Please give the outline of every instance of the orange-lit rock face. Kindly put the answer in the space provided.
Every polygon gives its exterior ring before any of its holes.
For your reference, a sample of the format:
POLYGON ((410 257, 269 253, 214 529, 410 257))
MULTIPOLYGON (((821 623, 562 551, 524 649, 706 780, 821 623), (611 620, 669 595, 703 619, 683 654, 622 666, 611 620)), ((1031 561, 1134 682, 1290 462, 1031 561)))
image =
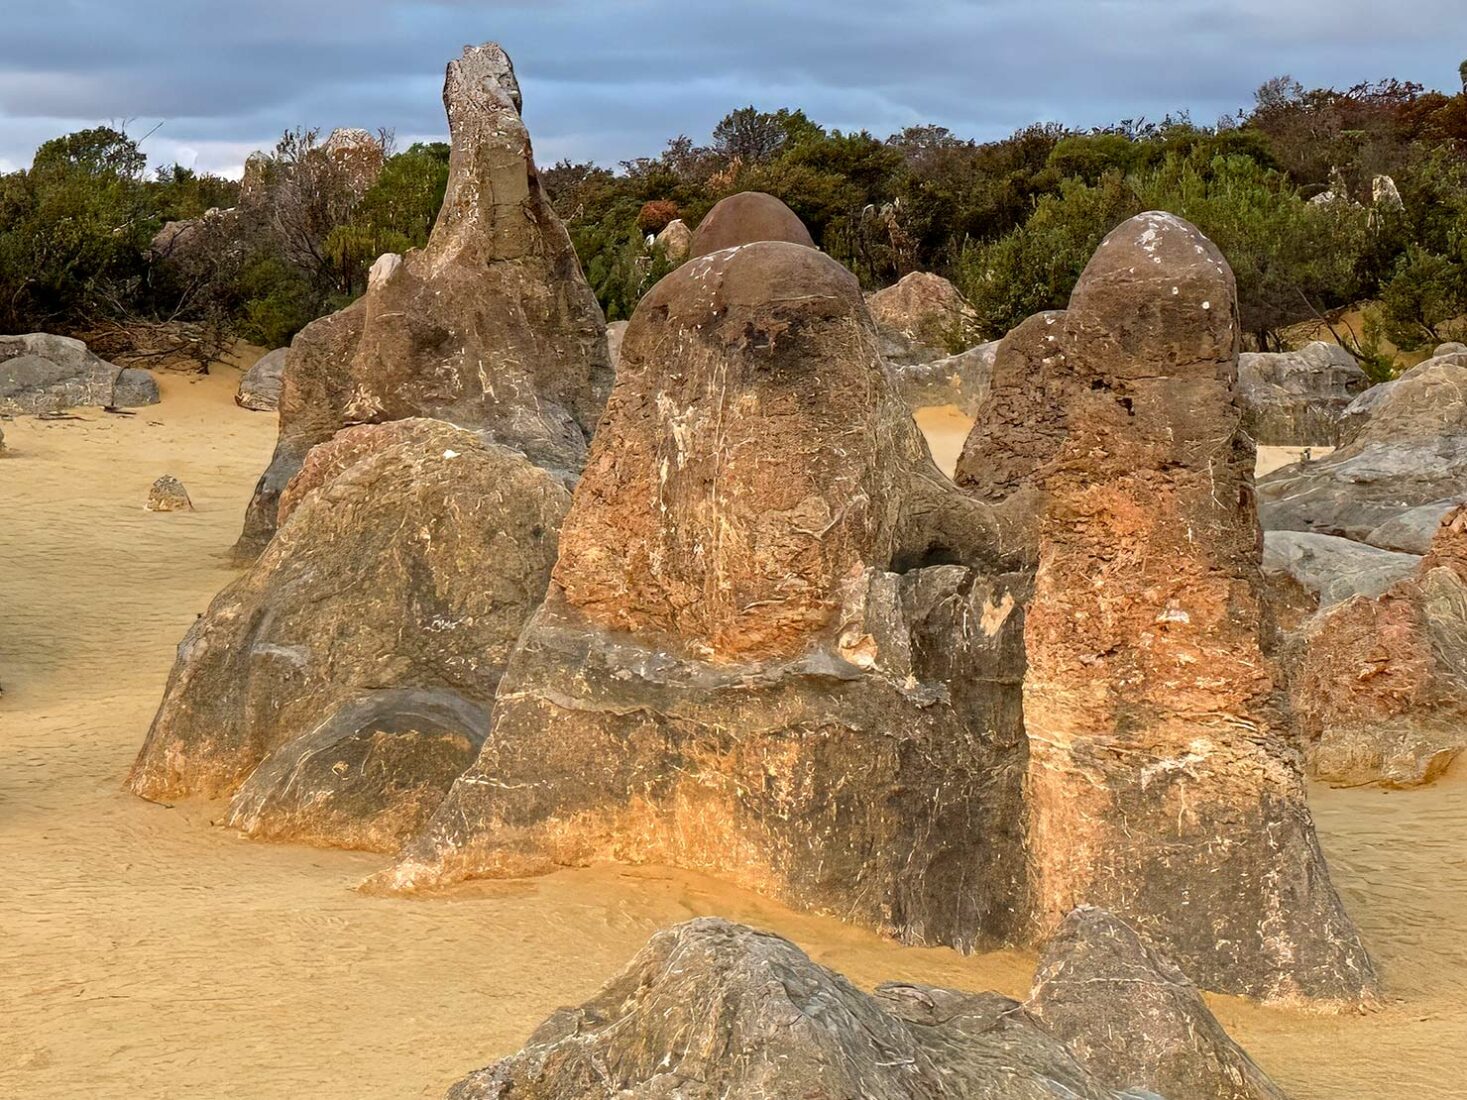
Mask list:
POLYGON ((1123 224, 1101 245, 1077 286, 1063 321, 1064 368, 1070 378, 1063 442, 1036 475, 1046 499, 1039 527, 1039 566, 1026 628, 1025 724, 1030 743, 1028 802, 1037 927, 1050 927, 1078 903, 1111 907, 1177 954, 1185 971, 1205 986, 1273 999, 1353 1000, 1373 989, 1372 967, 1328 880, 1305 802, 1298 758, 1276 731, 1272 671, 1260 647, 1260 536, 1252 490, 1253 445, 1242 431, 1236 388, 1237 333, 1233 276, 1215 248, 1186 222, 1153 213, 1123 224))
POLYGON ((813 248, 815 244, 804 224, 785 203, 773 196, 760 192, 742 192, 720 200, 701 221, 691 240, 690 255, 695 258, 728 248, 758 242, 774 241, 791 243, 813 248))
POLYGON ((616 384, 568 519, 555 576, 569 603, 606 627, 685 643, 692 652, 724 658, 789 655, 827 627, 847 585, 868 564, 884 568, 892 558, 901 495, 893 489, 919 447, 882 371, 858 285, 847 271, 817 251, 786 243, 758 243, 695 259, 662 281, 645 299, 627 331, 616 384))
POLYGON ((1467 506, 1448 511, 1415 575, 1400 581, 1375 599, 1359 595, 1321 614, 1301 631, 1299 660, 1290 684, 1291 703, 1300 727, 1308 741, 1313 772, 1327 782, 1357 785, 1372 783, 1401 787, 1428 783, 1443 773, 1467 746, 1467 506))

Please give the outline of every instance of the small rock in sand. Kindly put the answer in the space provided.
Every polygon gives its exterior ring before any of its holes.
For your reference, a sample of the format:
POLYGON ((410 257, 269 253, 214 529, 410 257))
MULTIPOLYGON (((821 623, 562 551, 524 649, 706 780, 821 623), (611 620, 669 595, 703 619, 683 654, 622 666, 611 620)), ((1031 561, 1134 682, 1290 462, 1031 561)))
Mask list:
POLYGON ((193 511, 193 506, 184 485, 177 478, 170 475, 164 475, 156 480, 151 487, 145 509, 154 512, 193 511))

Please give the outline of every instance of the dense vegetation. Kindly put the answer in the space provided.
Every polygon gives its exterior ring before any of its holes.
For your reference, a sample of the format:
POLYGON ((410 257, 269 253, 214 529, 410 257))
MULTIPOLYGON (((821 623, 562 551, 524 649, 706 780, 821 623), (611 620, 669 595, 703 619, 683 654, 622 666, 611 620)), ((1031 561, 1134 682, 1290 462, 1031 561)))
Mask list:
MULTIPOLYGON (((1251 110, 1206 126, 1182 116, 1073 133, 1055 125, 1030 126, 1001 141, 977 144, 937 126, 912 127, 886 138, 826 129, 798 110, 736 110, 719 123, 706 146, 675 137, 658 156, 625 162, 619 170, 562 161, 541 174, 610 320, 625 317, 668 265, 646 240, 675 217, 694 225, 719 198, 741 190, 764 190, 781 197, 805 220, 820 245, 874 288, 917 269, 950 276, 976 306, 986 334, 996 336, 1037 310, 1062 306, 1094 246, 1115 223, 1145 208, 1167 209, 1193 221, 1225 251, 1238 277, 1244 326, 1255 346, 1276 347, 1287 326, 1337 313, 1362 298, 1379 300, 1353 346, 1372 370, 1390 369, 1378 350, 1382 336, 1408 350, 1467 333, 1467 69, 1462 93, 1451 96, 1392 79, 1341 90, 1307 89, 1284 77, 1262 86, 1251 110)), ((422 144, 393 155, 387 135, 378 138, 382 171, 364 188, 309 130, 287 133, 271 154, 254 158, 243 185, 170 167, 149 177, 135 141, 104 127, 43 144, 29 169, 0 177, 0 331, 178 332, 199 361, 235 334, 271 346, 360 293, 374 257, 424 243, 447 181, 447 146, 422 144), (187 248, 154 248, 155 236, 167 221, 193 220, 187 248)))

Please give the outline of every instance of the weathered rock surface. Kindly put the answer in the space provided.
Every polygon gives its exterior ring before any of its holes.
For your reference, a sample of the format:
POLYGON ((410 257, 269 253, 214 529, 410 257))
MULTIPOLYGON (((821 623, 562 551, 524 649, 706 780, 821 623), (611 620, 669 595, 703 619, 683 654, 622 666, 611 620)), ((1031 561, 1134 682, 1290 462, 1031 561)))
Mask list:
POLYGON ((331 131, 321 146, 321 152, 335 164, 350 191, 357 196, 363 195, 380 177, 385 161, 385 152, 382 142, 368 131, 358 128, 338 128, 331 131))
POLYGON ((1422 558, 1417 555, 1394 552, 1332 536, 1292 531, 1265 532, 1262 566, 1265 576, 1283 574, 1291 578, 1314 596, 1321 608, 1333 606, 1357 595, 1372 597, 1379 595, 1401 580, 1415 573, 1422 558))
POLYGON ((1371 386, 1368 378, 1345 348, 1331 342, 1315 341, 1296 351, 1280 353, 1245 353, 1239 356, 1239 388, 1245 412, 1244 426, 1256 443, 1281 446, 1336 445, 1339 441, 1339 419, 1354 398, 1371 386))
POLYGON ((442 800, 443 794, 476 757, 488 727, 488 708, 452 692, 410 688, 367 691, 346 700, 314 729, 272 751, 244 783, 231 803, 226 824, 252 836, 391 853, 423 826, 442 800))
POLYGON ((1083 991, 1087 1009, 1101 1016, 1095 1030, 1074 1017, 1062 957, 1053 980, 1043 991, 1054 1025, 1009 998, 902 983, 886 984, 869 996, 780 937, 706 917, 660 932, 596 997, 576 1008, 560 1009, 537 1029, 521 1052, 464 1079, 450 1089, 447 1100, 603 1100, 636 1095, 640 1100, 714 1100, 721 1097, 786 1097, 807 1100, 929 1100, 943 1096, 980 1100, 1132 1100, 1276 1100, 1280 1095, 1226 1036, 1192 991, 1150 959, 1083 941, 1057 951, 1077 956, 1073 965, 1110 978, 1167 982, 1164 992, 1144 991, 1146 1012, 1114 1008, 1129 991, 1124 985, 1083 991), (1129 1081, 1123 1094, 1049 1032, 1063 1027, 1106 1074, 1129 1081), (1098 1033, 1107 1021, 1122 1021, 1137 1025, 1137 1032, 1115 1037, 1098 1033), (1156 1092, 1142 1080, 1165 1079, 1191 1091, 1156 1092))
POLYGON ((171 475, 164 475, 155 480, 150 489, 144 510, 155 512, 194 511, 191 500, 182 481, 171 475))
POLYGON ((405 890, 464 878, 531 875, 599 860, 667 863, 713 873, 800 907, 835 913, 915 942, 967 945, 1015 935, 1024 908, 1019 795, 1024 749, 1018 701, 1025 575, 1006 572, 1001 530, 988 509, 965 498, 936 471, 878 356, 875 332, 854 277, 825 255, 800 245, 764 242, 691 260, 644 297, 627 332, 617 381, 562 534, 554 586, 517 645, 483 753, 380 886, 405 890))
POLYGON ((614 369, 619 362, 622 343, 629 321, 610 322, 607 327, 607 345, 611 364, 614 369))
POLYGON ((1437 501, 1406 510, 1372 530, 1365 537, 1365 544, 1382 549, 1420 556, 1427 553, 1445 515, 1467 498, 1467 485, 1455 499, 1437 501))
POLYGON ((545 592, 569 495, 556 479, 515 451, 483 441, 478 434, 438 421, 415 419, 348 429, 311 454, 313 486, 297 497, 281 531, 247 573, 222 592, 184 638, 160 708, 128 782, 145 798, 229 795, 251 780, 233 815, 241 825, 264 833, 390 849, 428 813, 483 740, 483 718, 520 629, 545 592), (340 789, 331 786, 336 763, 344 763, 340 789), (269 770, 250 777, 268 756, 269 770))
POLYGON ((1343 785, 1415 786, 1438 777, 1467 744, 1467 509, 1457 508, 1443 517, 1438 533, 1419 569, 1374 598, 1364 594, 1326 611, 1305 625, 1298 643, 1301 651, 1291 678, 1290 691, 1294 715, 1310 745, 1310 765, 1319 779, 1343 785))
POLYGON ((1433 358, 1448 355, 1460 355, 1467 354, 1467 345, 1460 342, 1451 341, 1439 345, 1434 349, 1433 358))
POLYGON ((1049 311, 1029 317, 999 342, 993 358, 989 396, 978 408, 975 423, 964 445, 955 470, 955 482, 978 499, 1000 504, 1033 485, 1037 472, 1053 458, 1065 436, 1066 408, 1074 399, 1077 382, 1066 366, 1063 341, 1065 312, 1049 311))
POLYGON ((694 233, 690 248, 690 258, 697 258, 722 249, 763 241, 781 241, 814 248, 815 244, 804 224, 787 205, 773 196, 760 192, 742 192, 725 198, 715 205, 702 220, 694 233))
POLYGON ((994 362, 1000 342, 993 341, 979 345, 961 353, 924 363, 894 366, 894 374, 906 402, 910 408, 954 405, 970 417, 976 415, 989 393, 994 362))
POLYGON ((680 263, 689 258, 693 247, 694 234, 682 219, 678 218, 668 223, 655 237, 655 243, 662 251, 666 259, 673 263, 680 263))
POLYGON ((968 350, 979 341, 979 332, 976 313, 951 282, 935 273, 912 272, 893 285, 876 292, 868 298, 868 305, 882 335, 898 344, 905 343, 910 350, 895 357, 909 363, 915 354, 926 361, 968 350))
POLYGON ((297 336, 289 351, 280 401, 280 441, 254 496, 237 550, 244 558, 258 552, 274 531, 279 495, 310 449, 347 424, 424 416, 450 420, 524 452, 536 464, 568 476, 579 469, 611 381, 603 315, 580 269, 568 235, 542 192, 520 110, 520 93, 510 60, 497 45, 470 48, 448 66, 444 95, 452 141, 449 180, 443 206, 427 245, 404 256, 384 255, 373 267, 366 296, 335 315, 316 321, 297 336))
POLYGON ((288 348, 281 348, 270 352, 260 358, 242 376, 235 399, 236 404, 244 408, 256 411, 275 411, 279 405, 288 348))
POLYGON ((11 414, 44 414, 75 407, 131 407, 158 403, 159 397, 156 382, 146 370, 118 367, 94 355, 81 340, 41 333, 0 337, 0 412, 11 414))
POLYGON ((1185 975, 1119 919, 1099 908, 1081 907, 1068 915, 1045 948, 1025 1012, 1043 1031, 1067 1049, 1100 1084, 1120 1090, 1136 1089, 1179 1100, 1283 1100, 1284 1094, 1228 1036, 1185 975))
POLYGON ((1342 446, 1326 457, 1305 464, 1285 467, 1258 481, 1259 509, 1265 529, 1312 531, 1367 542, 1374 531, 1414 508, 1460 498, 1467 483, 1467 355, 1453 355, 1430 359, 1390 382, 1371 388, 1354 401, 1341 419, 1342 446))
MULTIPOLYGON (((1374 970, 1330 881, 1305 799, 1301 760, 1280 730, 1271 665, 1263 652, 1259 529, 1252 487, 1253 447, 1245 431, 1236 380, 1238 335, 1233 275, 1219 251, 1191 225, 1171 215, 1148 212, 1121 225, 1100 244, 1058 322, 1067 384, 1058 384, 1063 416, 1041 409, 1034 422, 1046 429, 1063 420, 1062 436, 1040 435, 1029 453, 1049 456, 1035 476, 1043 493, 1035 592, 1026 614, 1025 722, 1030 748, 1026 790, 1036 932, 1043 935, 1079 904, 1107 907, 1161 947, 1202 987, 1276 1001, 1357 1002, 1375 990, 1374 970)), ((1031 337, 1036 356, 1049 341, 1031 337)))

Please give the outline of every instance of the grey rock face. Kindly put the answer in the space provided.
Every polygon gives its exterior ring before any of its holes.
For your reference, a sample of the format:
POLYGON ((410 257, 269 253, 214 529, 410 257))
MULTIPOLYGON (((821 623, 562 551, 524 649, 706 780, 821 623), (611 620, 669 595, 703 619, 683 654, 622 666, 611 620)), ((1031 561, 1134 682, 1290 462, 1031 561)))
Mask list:
POLYGON ((1420 506, 1460 498, 1467 483, 1467 355, 1451 355, 1428 360, 1395 380, 1367 390, 1345 411, 1341 426, 1342 446, 1328 456, 1303 465, 1286 466, 1258 482, 1260 519, 1266 529, 1309 531, 1366 542, 1375 530, 1420 506))
POLYGON ((289 349, 281 348, 268 353, 255 362, 242 377, 235 399, 236 404, 244 408, 256 411, 274 411, 278 408, 283 384, 284 371, 289 349))
POLYGON ((1322 445, 1335 446, 1339 441, 1339 419, 1353 399, 1369 387, 1369 380, 1350 354, 1337 344, 1315 340, 1299 351, 1280 353, 1245 353, 1239 356, 1238 383, 1245 410, 1244 426, 1258 444, 1291 446, 1322 445))
POLYGON ((1356 595, 1377 596, 1402 579, 1415 573, 1422 559, 1418 555, 1394 552, 1332 536, 1306 532, 1270 531, 1265 533, 1262 567, 1265 574, 1285 574, 1317 598, 1321 609, 1340 603, 1356 595))
POLYGON ((1115 1089, 1137 1089, 1180 1100, 1284 1100, 1284 1094, 1229 1037, 1204 1003, 1197 989, 1174 964, 1141 939, 1134 930, 1105 910, 1085 906, 1070 913, 1045 947, 1029 999, 1023 1005, 1029 1017, 1101 1083, 1115 1089))
POLYGON ((280 437, 274 457, 256 489, 236 551, 244 559, 258 553, 276 529, 278 495, 312 448, 346 425, 432 416, 480 431, 565 477, 578 472, 612 380, 603 315, 579 267, 570 239, 543 193, 520 111, 520 91, 508 56, 493 43, 470 48, 448 66, 443 93, 453 147, 445 200, 426 247, 402 257, 385 256, 374 265, 365 296, 341 312, 308 325, 291 344, 279 405, 280 437))
POLYGON ((85 406, 126 407, 155 404, 159 399, 156 382, 147 371, 119 367, 96 356, 79 340, 42 333, 0 337, 0 413, 38 414, 85 406))
POLYGON ((1447 342, 1435 347, 1433 354, 1433 358, 1449 355, 1460 355, 1467 354, 1467 345, 1459 342, 1447 342))
POLYGON ((151 487, 144 509, 154 512, 193 511, 191 500, 182 482, 170 475, 164 475, 156 480, 151 487))
POLYGON ((488 726, 488 708, 449 691, 408 688, 369 691, 350 698, 313 730, 280 746, 250 775, 231 802, 226 824, 252 836, 392 853, 424 825, 453 781, 475 760, 488 726))
POLYGON ((545 592, 569 495, 556 479, 515 451, 485 442, 478 434, 438 421, 411 419, 348 429, 315 452, 302 477, 311 479, 267 550, 241 578, 222 591, 184 638, 161 705, 128 782, 146 798, 229 795, 251 780, 237 815, 242 826, 273 835, 298 834, 315 842, 390 848, 425 817, 477 748, 488 707, 520 629, 545 592), (329 773, 341 761, 352 784, 338 789, 329 773), (268 756, 270 769, 251 777, 268 756))
POLYGON ((975 416, 989 394, 994 364, 1000 341, 992 341, 977 346, 961 353, 928 362, 894 367, 894 374, 904 399, 910 408, 955 405, 969 416, 975 416))
POLYGON ((1406 554, 1423 555, 1427 553, 1445 515, 1455 507, 1467 500, 1467 485, 1460 496, 1453 499, 1437 501, 1406 510, 1372 530, 1365 537, 1364 542, 1371 546, 1406 554))
MULTIPOLYGON (((1149 1015, 1114 1013, 1108 1018, 1137 1023, 1135 1060, 1097 1058, 1094 1052, 1117 1039, 1101 1033, 1106 1011, 1129 991, 1116 985, 1087 994, 1101 1019, 1091 1031, 1067 1014, 1057 987, 1046 988, 1054 1024, 1032 1015, 1028 1006, 995 994, 971 993, 904 983, 885 984, 869 995, 813 961, 787 940, 717 919, 698 919, 657 934, 622 974, 585 1005, 557 1011, 531 1037, 523 1051, 457 1082, 447 1100, 604 1100, 635 1095, 640 1100, 715 1100, 722 1097, 890 1100, 1137 1100, 1162 1095, 1147 1088, 1120 1092, 1048 1030, 1065 1028, 1112 1077, 1175 1079, 1198 1090, 1167 1093, 1167 1100, 1278 1100, 1254 1066, 1255 1091, 1228 1088, 1227 1074, 1250 1065, 1195 997, 1149 998, 1149 1015), (1149 1054, 1143 1050, 1156 1036, 1165 1040, 1166 1049, 1149 1054), (1180 1034, 1187 1024, 1199 1028, 1197 1035, 1180 1034)), ((1149 958, 1133 971, 1150 979, 1149 958)))
POLYGON ((610 322, 607 327, 607 339, 608 351, 613 368, 619 363, 622 343, 629 321, 610 322))

